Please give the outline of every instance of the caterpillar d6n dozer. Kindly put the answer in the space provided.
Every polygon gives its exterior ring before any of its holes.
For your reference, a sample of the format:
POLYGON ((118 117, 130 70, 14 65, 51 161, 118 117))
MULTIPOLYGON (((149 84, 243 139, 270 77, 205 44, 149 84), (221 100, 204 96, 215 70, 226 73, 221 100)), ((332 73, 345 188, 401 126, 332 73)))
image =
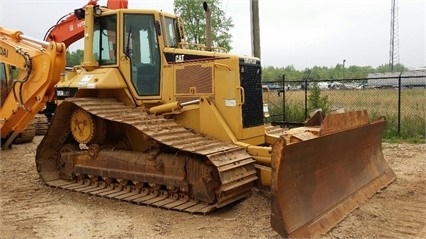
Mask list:
POLYGON ((260 60, 256 58, 240 57, 215 49, 209 43, 204 46, 187 44, 184 40, 183 24, 179 18, 171 14, 153 10, 112 9, 89 5, 75 11, 77 16, 85 19, 84 61, 56 85, 57 107, 49 129, 38 147, 36 157, 37 170, 43 181, 50 186, 146 205, 192 213, 207 213, 248 197, 255 186, 269 187, 272 195, 272 226, 283 237, 319 235, 343 218, 357 204, 361 195, 363 200, 396 178, 381 154, 381 138, 385 120, 370 123, 365 112, 350 112, 322 117, 314 117, 303 127, 287 131, 282 128, 264 124, 260 60))

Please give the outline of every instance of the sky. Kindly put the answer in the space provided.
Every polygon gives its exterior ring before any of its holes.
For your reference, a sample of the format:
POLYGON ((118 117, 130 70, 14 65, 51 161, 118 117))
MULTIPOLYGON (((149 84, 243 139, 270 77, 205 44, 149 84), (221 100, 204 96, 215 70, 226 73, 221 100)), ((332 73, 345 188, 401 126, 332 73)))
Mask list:
MULTIPOLYGON (((260 40, 262 66, 284 67, 290 65, 300 70, 317 66, 334 67, 345 60, 345 68, 352 65, 375 67, 389 63, 391 8, 391 0, 259 0, 260 40)), ((44 37, 47 30, 63 16, 86 4, 88 0, 0 0, 0 26, 22 31, 25 35, 40 39, 44 37)), ((426 67, 426 0, 397 0, 398 12, 398 42, 396 50, 399 56, 399 62, 412 69, 426 67)), ((234 27, 231 31, 232 37, 232 54, 252 56, 251 39, 251 23, 250 6, 251 0, 220 0, 220 7, 225 13, 227 17, 231 17, 234 27)), ((129 0, 129 8, 136 8, 155 9, 173 13, 173 0, 129 0)), ((82 49, 81 41, 69 47, 71 51, 82 49)), ((106 5, 107 0, 99 0, 99 5, 106 5)))

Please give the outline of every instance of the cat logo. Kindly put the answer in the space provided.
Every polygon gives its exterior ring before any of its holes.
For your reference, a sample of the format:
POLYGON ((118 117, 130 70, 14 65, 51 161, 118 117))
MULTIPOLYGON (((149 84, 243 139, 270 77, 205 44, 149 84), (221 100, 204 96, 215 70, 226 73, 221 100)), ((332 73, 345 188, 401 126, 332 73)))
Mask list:
POLYGON ((184 62, 184 55, 176 55, 175 58, 175 62, 184 62))
POLYGON ((0 48, 0 56, 3 56, 8 57, 8 49, 1 47, 0 48))
POLYGON ((256 64, 256 60, 254 59, 248 58, 244 58, 244 63, 247 64, 256 64))

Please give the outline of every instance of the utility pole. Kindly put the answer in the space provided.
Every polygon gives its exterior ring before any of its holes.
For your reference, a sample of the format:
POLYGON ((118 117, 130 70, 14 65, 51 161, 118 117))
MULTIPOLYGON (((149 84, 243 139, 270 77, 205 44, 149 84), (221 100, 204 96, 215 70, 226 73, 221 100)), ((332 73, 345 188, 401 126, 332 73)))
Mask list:
POLYGON ((260 36, 259 17, 259 0, 252 0, 250 1, 251 17, 251 21, 252 41, 252 55, 259 58, 261 57, 260 42, 260 36))
POLYGON ((344 59, 343 62, 343 79, 345 79, 345 65, 346 59, 344 59))

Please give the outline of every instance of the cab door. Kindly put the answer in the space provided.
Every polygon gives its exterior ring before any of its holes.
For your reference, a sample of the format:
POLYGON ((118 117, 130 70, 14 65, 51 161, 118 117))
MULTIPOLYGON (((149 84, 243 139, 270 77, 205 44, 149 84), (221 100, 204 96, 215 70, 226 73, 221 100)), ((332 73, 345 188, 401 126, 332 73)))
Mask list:
POLYGON ((160 54, 157 36, 158 36, 155 24, 155 19, 153 14, 140 14, 128 13, 124 15, 124 52, 130 59, 132 68, 131 81, 138 95, 144 97, 155 97, 160 96, 160 54))

